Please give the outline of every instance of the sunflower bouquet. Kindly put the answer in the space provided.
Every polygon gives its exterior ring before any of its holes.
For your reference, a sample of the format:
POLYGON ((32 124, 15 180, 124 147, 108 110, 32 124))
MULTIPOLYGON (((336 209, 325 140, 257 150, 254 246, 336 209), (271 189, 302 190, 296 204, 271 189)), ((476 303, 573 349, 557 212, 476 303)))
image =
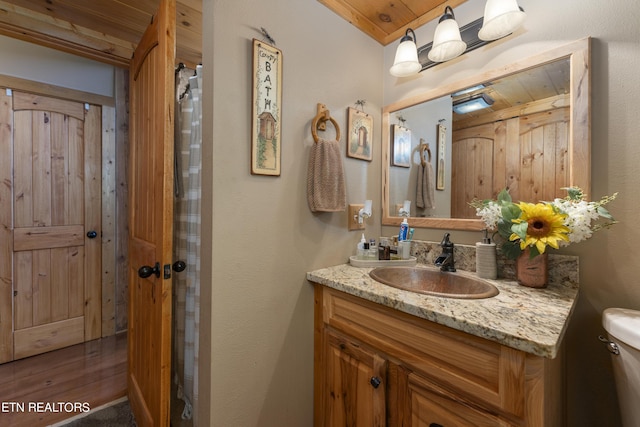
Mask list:
POLYGON ((474 200, 470 204, 485 223, 488 229, 497 232, 504 240, 500 248, 507 258, 516 259, 529 247, 531 258, 544 253, 548 245, 555 249, 585 240, 591 237, 595 231, 609 227, 616 222, 604 205, 616 199, 617 193, 592 202, 586 201, 584 192, 578 187, 565 188, 569 194, 564 198, 557 198, 550 202, 531 203, 527 202, 514 203, 506 189, 499 193, 497 200, 474 200))

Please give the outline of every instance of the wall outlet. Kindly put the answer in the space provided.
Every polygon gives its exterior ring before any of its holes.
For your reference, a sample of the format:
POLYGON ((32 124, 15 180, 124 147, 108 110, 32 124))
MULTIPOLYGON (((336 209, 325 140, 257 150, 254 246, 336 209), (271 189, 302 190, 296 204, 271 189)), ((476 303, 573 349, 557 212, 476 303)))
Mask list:
POLYGON ((359 230, 364 230, 365 228, 364 220, 360 225, 358 222, 358 214, 360 210, 364 208, 364 204, 348 204, 348 231, 359 230))

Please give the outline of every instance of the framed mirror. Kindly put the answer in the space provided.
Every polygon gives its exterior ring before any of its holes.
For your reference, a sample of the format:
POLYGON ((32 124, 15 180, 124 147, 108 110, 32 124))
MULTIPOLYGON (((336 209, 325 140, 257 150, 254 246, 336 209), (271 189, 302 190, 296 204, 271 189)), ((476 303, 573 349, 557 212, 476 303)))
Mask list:
POLYGON ((586 38, 501 68, 394 103, 384 108, 382 114, 382 189, 383 225, 399 225, 403 219, 398 212, 406 200, 412 200, 410 220, 411 227, 480 230, 485 226, 468 204, 474 199, 495 198, 500 190, 508 188, 514 200, 538 201, 567 196, 562 187, 578 186, 590 195, 590 39, 586 38), (398 167, 392 160, 394 137, 392 129, 399 126, 409 130, 412 137, 409 166, 398 167), (466 101, 485 103, 485 109, 466 112, 466 101))

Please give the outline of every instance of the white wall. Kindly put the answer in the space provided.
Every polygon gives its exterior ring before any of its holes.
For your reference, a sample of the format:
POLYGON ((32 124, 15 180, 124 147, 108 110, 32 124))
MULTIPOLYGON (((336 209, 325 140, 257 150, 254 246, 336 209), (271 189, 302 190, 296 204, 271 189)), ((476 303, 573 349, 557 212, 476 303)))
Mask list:
POLYGON ((210 317, 211 342, 202 342, 210 358, 210 373, 203 373, 201 381, 211 380, 210 394, 203 390, 203 405, 210 404, 211 426, 312 426, 313 407, 313 288, 304 278, 307 271, 345 262, 354 252, 361 233, 347 231, 347 213, 311 213, 306 198, 307 163, 312 140, 310 125, 319 102, 326 104, 341 127, 348 203, 363 203, 366 198, 374 200, 374 217, 367 221, 367 236, 378 237, 380 229, 380 137, 379 130, 382 89, 382 46, 315 1, 281 0, 204 1, 204 86, 205 102, 203 210, 203 279, 204 299, 211 298, 211 303, 202 302, 210 317), (282 167, 280 178, 250 175, 251 107, 251 39, 261 39, 260 26, 267 30, 283 53, 282 167), (371 162, 346 158, 346 110, 359 99, 366 99, 365 111, 373 115, 375 160, 371 162))
POLYGON ((0 36, 0 74, 16 77, 24 79, 106 96, 114 97, 114 67, 94 61, 8 37, 0 36))
MULTIPOLYGON (((601 332, 601 312, 605 307, 616 306, 640 309, 640 268, 635 256, 639 251, 634 245, 640 237, 636 216, 640 209, 637 169, 640 159, 639 128, 640 106, 632 100, 639 92, 640 78, 637 71, 640 61, 640 3, 618 0, 608 2, 573 0, 558 1, 546 0, 518 0, 527 13, 526 25, 512 36, 476 50, 450 62, 424 71, 418 78, 401 80, 384 73, 384 104, 391 103, 410 95, 477 74, 588 36, 592 36, 592 199, 618 191, 620 198, 609 207, 620 223, 585 242, 570 247, 563 252, 580 256, 580 297, 566 337, 567 353, 569 426, 620 425, 609 355, 596 338, 601 332)), ((482 16, 484 2, 471 0, 454 10, 460 26, 482 16)), ((419 46, 432 41, 435 24, 431 23, 416 30, 419 46)), ((473 243, 481 237, 475 233, 453 232, 453 242, 473 243)), ((443 231, 419 230, 414 238, 439 240, 443 231)), ((385 69, 390 68, 397 43, 384 48, 385 69)), ((390 234, 394 229, 383 227, 383 234, 390 234)))

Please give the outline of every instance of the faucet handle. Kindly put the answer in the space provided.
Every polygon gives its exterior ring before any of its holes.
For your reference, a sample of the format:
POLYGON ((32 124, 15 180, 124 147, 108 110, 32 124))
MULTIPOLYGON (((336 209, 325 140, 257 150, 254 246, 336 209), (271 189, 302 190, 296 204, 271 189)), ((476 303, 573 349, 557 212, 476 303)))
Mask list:
POLYGON ((450 233, 446 232, 448 233, 445 233, 442 240, 440 244, 441 247, 452 247, 453 245, 453 244, 450 240, 450 233))

